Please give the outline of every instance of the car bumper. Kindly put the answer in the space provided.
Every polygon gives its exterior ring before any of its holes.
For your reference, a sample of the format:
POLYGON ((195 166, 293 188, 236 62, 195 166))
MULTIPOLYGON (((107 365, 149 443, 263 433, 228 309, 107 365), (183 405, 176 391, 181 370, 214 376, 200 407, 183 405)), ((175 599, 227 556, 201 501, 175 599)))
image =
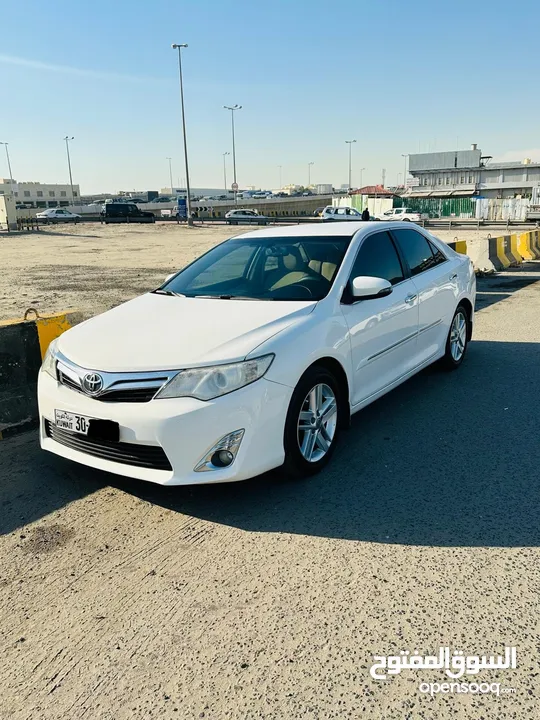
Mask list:
POLYGON ((283 437, 286 414, 293 389, 264 378, 242 389, 211 401, 204 402, 191 398, 153 400, 146 403, 119 403, 101 402, 61 385, 48 374, 40 371, 38 382, 38 396, 40 416, 40 439, 42 448, 68 459, 102 470, 163 485, 189 485, 236 481, 249 478, 281 465, 284 459, 283 437), (97 456, 80 449, 85 437, 68 432, 68 445, 51 437, 50 427, 54 420, 55 409, 64 410, 92 418, 115 421, 120 425, 120 443, 97 456), (193 470, 216 443, 227 434, 241 429, 245 431, 234 462, 228 467, 201 472, 193 470), (159 469, 134 465, 128 461, 108 458, 115 456, 115 447, 144 453, 144 457, 163 451, 171 469, 159 469))

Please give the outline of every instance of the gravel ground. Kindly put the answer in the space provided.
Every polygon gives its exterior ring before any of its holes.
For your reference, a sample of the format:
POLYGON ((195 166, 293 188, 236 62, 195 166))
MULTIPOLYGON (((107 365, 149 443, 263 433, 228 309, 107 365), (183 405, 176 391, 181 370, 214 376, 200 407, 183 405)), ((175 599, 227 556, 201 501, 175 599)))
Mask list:
MULTIPOLYGON (((278 471, 240 484, 194 488, 161 488, 91 470, 40 452, 33 432, 0 443, 0 688, 0 717, 18 720, 146 720, 150 718, 261 719, 476 720, 537 718, 539 705, 540 481, 538 458, 540 264, 528 264, 520 271, 480 280, 475 338, 462 369, 449 375, 430 368, 356 416, 329 468, 307 482, 287 483, 278 471), (499 654, 505 645, 518 647, 518 670, 486 671, 467 680, 500 684, 517 692, 503 695, 423 694, 418 684, 448 680, 441 671, 405 671, 386 682, 375 682, 369 675, 372 657, 406 650, 432 654, 445 644, 471 655, 499 654)), ((69 267, 96 268, 116 268, 120 277, 137 277, 137 268, 148 269, 138 289, 180 263, 221 237, 222 230, 191 231, 157 227, 149 250, 146 230, 107 229, 108 237, 85 239, 84 257, 69 265, 64 243, 75 241, 62 233, 44 238, 25 238, 51 277, 59 277, 51 262, 51 252, 63 253, 62 283, 69 282, 69 267), (143 249, 129 254, 126 242, 143 249), (111 248, 111 234, 124 241, 111 248)), ((110 269, 94 309, 123 298, 124 284, 110 290, 110 269)), ((91 284, 80 295, 72 288, 57 298, 92 298, 91 284)), ((48 290, 44 272, 25 288, 48 290)))
MULTIPOLYGON (((158 223, 154 225, 101 225, 94 222, 50 228, 40 232, 0 237, 0 255, 2 262, 2 277, 0 281, 0 320, 21 317, 28 307, 36 307, 42 314, 70 309, 78 309, 89 315, 97 314, 159 285, 167 275, 183 266, 214 245, 231 236, 253 229, 206 225, 189 228, 172 223, 158 223)), ((486 231, 461 231, 461 236, 473 239, 486 236, 486 231)), ((434 231, 443 240, 454 240, 458 231, 434 231)))

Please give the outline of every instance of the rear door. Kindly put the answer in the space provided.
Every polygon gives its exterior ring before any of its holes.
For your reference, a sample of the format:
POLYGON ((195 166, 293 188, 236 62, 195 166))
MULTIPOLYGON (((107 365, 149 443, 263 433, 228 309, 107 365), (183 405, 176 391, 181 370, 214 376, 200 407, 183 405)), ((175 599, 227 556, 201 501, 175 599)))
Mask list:
POLYGON ((450 325, 455 309, 458 290, 456 263, 448 258, 425 236, 416 229, 400 228, 391 230, 408 266, 418 296, 419 307, 418 356, 420 364, 443 353, 450 325))
POLYGON ((351 394, 353 406, 369 402, 370 398, 412 370, 417 363, 416 345, 418 326, 418 293, 399 256, 394 242, 389 232, 380 230, 365 237, 360 246, 349 279, 349 286, 355 277, 362 276, 380 277, 392 283, 393 291, 389 296, 367 300, 355 300, 348 292, 344 298, 341 307, 349 329, 354 382, 351 394))

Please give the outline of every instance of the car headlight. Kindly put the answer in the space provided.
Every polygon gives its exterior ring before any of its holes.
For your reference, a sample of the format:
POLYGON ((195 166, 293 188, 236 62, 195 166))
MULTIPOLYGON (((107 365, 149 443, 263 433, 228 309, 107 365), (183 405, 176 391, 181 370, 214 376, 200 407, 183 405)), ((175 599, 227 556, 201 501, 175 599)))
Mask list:
POLYGON ((155 399, 168 398, 192 397, 205 401, 230 393, 254 382, 264 376, 274 359, 273 353, 254 359, 230 364, 213 366, 201 368, 187 369, 179 372, 157 395, 155 399))
POLYGON ((46 372, 50 375, 56 380, 57 379, 56 368, 56 364, 57 350, 58 339, 54 339, 49 345, 45 354, 42 365, 42 371, 46 372))

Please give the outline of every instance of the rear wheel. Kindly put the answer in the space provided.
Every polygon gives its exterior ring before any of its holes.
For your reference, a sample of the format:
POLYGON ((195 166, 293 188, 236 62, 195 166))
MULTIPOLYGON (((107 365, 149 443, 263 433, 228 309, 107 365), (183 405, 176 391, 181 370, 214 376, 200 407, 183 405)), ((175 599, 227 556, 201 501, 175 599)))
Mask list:
POLYGON ((442 364, 446 369, 451 370, 455 369, 460 366, 463 361, 467 348, 470 335, 470 320, 468 311, 463 305, 459 305, 454 315, 447 338, 445 354, 442 360, 442 364))
POLYGON ((284 470, 290 477, 305 477, 315 474, 328 464, 335 450, 340 431, 341 392, 339 384, 332 373, 320 366, 313 366, 302 377, 294 392, 290 403, 285 426, 284 441, 285 455, 284 470))

